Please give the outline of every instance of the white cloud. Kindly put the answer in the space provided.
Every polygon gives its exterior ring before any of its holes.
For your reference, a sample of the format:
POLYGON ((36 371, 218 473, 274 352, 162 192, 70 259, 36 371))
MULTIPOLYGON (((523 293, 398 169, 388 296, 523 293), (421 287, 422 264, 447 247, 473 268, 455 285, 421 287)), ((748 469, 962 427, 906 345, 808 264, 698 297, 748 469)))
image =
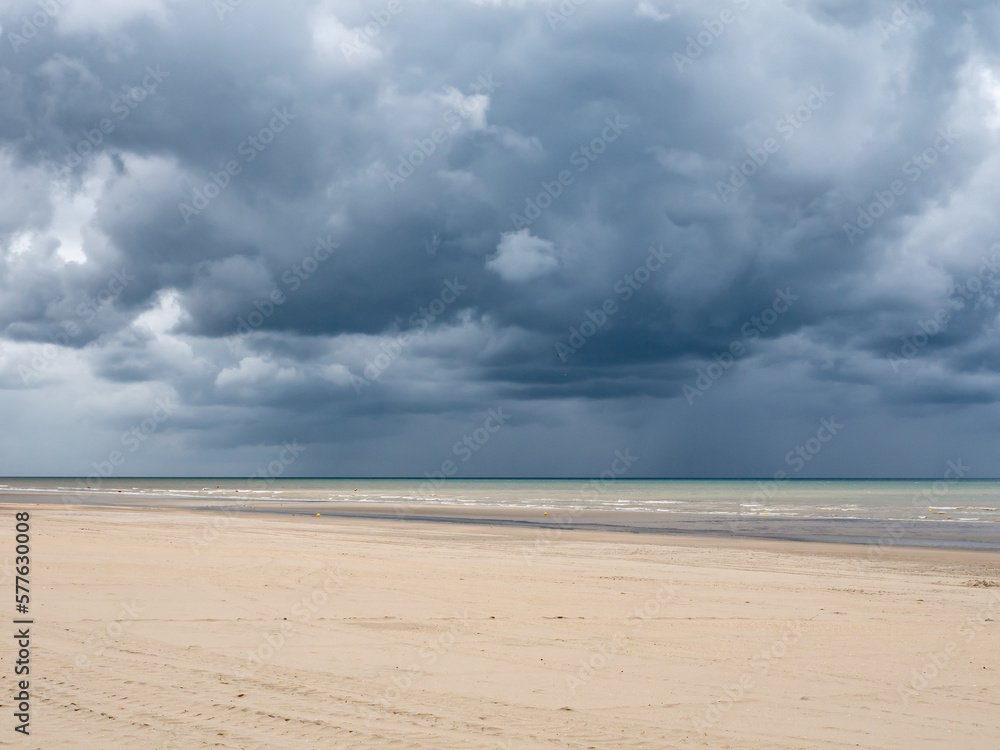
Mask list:
POLYGON ((334 63, 337 68, 353 64, 362 64, 376 61, 382 58, 382 54, 362 28, 349 28, 333 12, 323 11, 315 13, 313 23, 313 46, 316 53, 323 60, 334 63))
POLYGON ((487 126, 486 115, 490 105, 490 96, 483 94, 476 94, 468 96, 463 95, 459 90, 451 86, 446 86, 441 94, 434 95, 442 108, 450 108, 466 122, 469 130, 484 130, 487 126))
POLYGON ((641 0, 635 10, 635 14, 640 17, 648 18, 657 22, 662 22, 668 20, 672 15, 668 13, 664 13, 659 10, 648 0, 641 0))
POLYGON ((507 232, 502 235, 497 250, 499 255, 487 262, 486 267, 499 275, 507 282, 525 282, 542 276, 558 268, 558 261, 555 256, 555 245, 550 241, 531 236, 528 228, 515 232, 507 232))

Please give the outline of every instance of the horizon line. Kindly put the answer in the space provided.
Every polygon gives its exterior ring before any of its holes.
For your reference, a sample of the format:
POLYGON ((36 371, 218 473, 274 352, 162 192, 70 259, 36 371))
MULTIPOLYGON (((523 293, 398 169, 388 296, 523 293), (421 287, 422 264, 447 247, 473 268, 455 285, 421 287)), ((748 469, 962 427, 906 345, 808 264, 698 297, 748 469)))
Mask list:
MULTIPOLYGON (((59 479, 101 482, 159 479, 190 479, 238 481, 277 482, 291 480, 342 480, 371 481, 402 480, 443 482, 480 481, 580 481, 601 480, 601 476, 519 477, 502 476, 490 477, 447 477, 387 476, 318 476, 260 477, 197 475, 152 475, 90 478, 78 475, 0 475, 0 480, 27 479, 59 479)), ((781 482, 859 481, 941 481, 948 482, 999 481, 1000 477, 943 478, 939 476, 923 477, 789 477, 746 476, 742 477, 616 477, 602 481, 613 482, 654 481, 758 481, 781 482)))

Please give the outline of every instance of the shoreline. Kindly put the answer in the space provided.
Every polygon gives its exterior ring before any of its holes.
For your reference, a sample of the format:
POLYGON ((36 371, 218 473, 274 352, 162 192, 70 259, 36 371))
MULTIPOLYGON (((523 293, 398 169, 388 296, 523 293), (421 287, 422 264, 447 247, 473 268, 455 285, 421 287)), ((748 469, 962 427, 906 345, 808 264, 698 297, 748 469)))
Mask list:
POLYGON ((674 512, 552 509, 474 505, 446 505, 310 500, 244 500, 232 497, 209 504, 202 498, 98 492, 84 496, 96 502, 80 502, 82 495, 53 492, 28 493, 0 490, 0 504, 29 503, 41 506, 121 508, 133 508, 314 517, 317 512, 328 517, 510 527, 555 531, 564 530, 662 535, 674 538, 703 537, 718 539, 746 539, 869 546, 881 549, 897 547, 989 551, 1000 551, 1000 523, 913 519, 823 518, 702 514, 674 512), (99 502, 119 497, 120 502, 99 502), (67 496, 75 501, 66 504, 67 496))
MULTIPOLYGON (((895 548, 990 552, 1000 552, 1000 524, 984 522, 959 522, 943 520, 897 519, 772 517, 644 511, 567 510, 475 505, 471 506, 301 500, 260 500, 242 501, 232 498, 207 505, 204 498, 155 497, 122 494, 122 502, 79 503, 80 495, 71 495, 76 502, 66 504, 63 493, 25 493, 0 490, 0 505, 24 504, 45 507, 164 510, 235 515, 249 514, 297 518, 316 517, 368 520, 391 520, 399 522, 518 528, 549 535, 567 531, 659 536, 671 539, 736 539, 874 548, 880 554, 895 548)), ((114 498, 105 492, 86 496, 99 500, 114 498)))

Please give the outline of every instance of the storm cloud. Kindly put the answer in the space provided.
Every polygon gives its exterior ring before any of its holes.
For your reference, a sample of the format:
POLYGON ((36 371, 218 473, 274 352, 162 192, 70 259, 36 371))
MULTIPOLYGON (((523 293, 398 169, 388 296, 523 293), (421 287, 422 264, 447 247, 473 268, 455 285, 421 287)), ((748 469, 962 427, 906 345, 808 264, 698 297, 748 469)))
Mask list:
POLYGON ((122 453, 117 475, 248 475, 293 439, 305 447, 289 475, 424 476, 495 408, 511 418, 461 468, 461 476, 593 476, 623 448, 638 456, 632 476, 771 476, 826 418, 845 425, 800 476, 940 477, 948 460, 963 459, 978 477, 1000 475, 995 443, 1000 379, 997 297, 1000 292, 1000 10, 990 2, 788 0, 782 4, 742 0, 344 2, 242 3, 237 0, 14 0, 0 8, 0 468, 7 475, 91 473, 113 450, 122 453))

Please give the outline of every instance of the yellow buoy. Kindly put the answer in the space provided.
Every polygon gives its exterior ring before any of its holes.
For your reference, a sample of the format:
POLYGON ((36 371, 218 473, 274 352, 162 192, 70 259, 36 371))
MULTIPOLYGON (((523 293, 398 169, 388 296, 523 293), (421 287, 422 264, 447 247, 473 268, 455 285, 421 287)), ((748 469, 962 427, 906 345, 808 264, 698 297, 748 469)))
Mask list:
POLYGON ((322 514, 317 513, 316 516, 318 517, 322 514))

